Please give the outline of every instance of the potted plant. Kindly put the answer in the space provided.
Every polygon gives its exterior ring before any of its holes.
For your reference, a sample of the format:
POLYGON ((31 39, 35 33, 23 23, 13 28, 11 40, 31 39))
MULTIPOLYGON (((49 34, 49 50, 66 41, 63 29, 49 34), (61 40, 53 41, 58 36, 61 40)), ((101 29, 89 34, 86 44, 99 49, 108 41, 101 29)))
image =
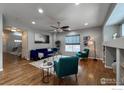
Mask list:
POLYGON ((60 49, 61 41, 57 40, 56 42, 55 40, 55 44, 58 49, 60 49))

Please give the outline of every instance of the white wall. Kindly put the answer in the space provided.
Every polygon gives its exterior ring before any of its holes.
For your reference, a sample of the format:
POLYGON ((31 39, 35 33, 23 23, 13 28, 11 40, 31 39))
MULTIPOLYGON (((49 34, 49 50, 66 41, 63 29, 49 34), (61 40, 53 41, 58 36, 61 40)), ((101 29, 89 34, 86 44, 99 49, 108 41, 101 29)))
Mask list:
POLYGON ((29 50, 41 48, 51 48, 52 46, 52 35, 50 33, 46 33, 41 31, 42 32, 36 32, 39 33, 46 35, 49 35, 50 37, 50 43, 49 44, 45 43, 47 44, 43 43, 45 44, 40 43, 38 44, 39 43, 34 43, 35 41, 35 35, 34 37, 35 33, 34 31, 28 31, 28 44, 29 50))
POLYGON ((124 37, 120 37, 122 38, 118 38, 114 40, 109 41, 105 41, 103 44, 105 46, 107 46, 117 48, 124 49, 124 37))
POLYGON ((3 52, 2 47, 2 40, 3 28, 3 18, 1 13, 0 15, 0 71, 4 70, 3 69, 3 53, 2 50, 3 52))
POLYGON ((52 32, 51 34, 52 38, 52 47, 56 47, 55 42, 57 40, 56 36, 57 38, 57 33, 55 32, 56 33, 52 32))
POLYGON ((120 36, 121 28, 120 30, 120 25, 114 25, 112 26, 104 26, 103 29, 103 41, 109 41, 113 40, 112 37, 112 36, 114 33, 118 33, 119 37, 120 36))
POLYGON ((9 39, 8 34, 9 34, 8 31, 4 31, 3 38, 3 52, 7 52, 7 44, 9 39))
POLYGON ((35 34, 35 31, 32 30, 28 31, 28 60, 30 55, 30 50, 33 50, 43 48, 52 48, 53 47, 52 43, 53 37, 52 38, 53 35, 47 32, 43 32, 41 31, 36 33, 40 33, 45 35, 49 35, 50 37, 50 43, 49 44, 45 44, 39 43, 41 44, 35 43, 34 44, 35 39, 35 35, 34 37, 35 34))
POLYGON ((27 33, 26 31, 22 33, 22 58, 27 59, 28 59, 28 31, 27 33))
POLYGON ((108 20, 109 20, 109 18, 111 15, 113 11, 117 4, 116 3, 112 3, 110 6, 108 12, 107 10, 107 14, 104 22, 104 27, 106 25, 108 20))
POLYGON ((15 32, 5 31, 4 30, 3 43, 3 51, 6 52, 11 53, 13 48, 14 47, 15 47, 19 44, 21 43, 15 43, 14 40, 22 40, 22 36, 18 36, 13 33, 15 32))
MULTIPOLYGON (((68 35, 73 35, 80 34, 80 39, 81 43, 80 41, 81 49, 81 51, 85 48, 83 44, 83 37, 85 36, 89 36, 94 37, 94 38, 96 42, 97 54, 97 58, 102 58, 102 28, 100 27, 95 27, 97 28, 82 29, 84 30, 70 32, 66 33, 63 33, 57 34, 57 40, 60 40, 61 42, 61 50, 62 54, 67 55, 75 55, 75 53, 71 52, 65 52, 65 48, 64 37, 68 35)), ((90 51, 90 55, 88 56, 93 57, 94 55, 93 49, 92 48, 90 51)))
POLYGON ((119 35, 124 37, 124 25, 123 23, 120 27, 121 33, 120 34, 122 35, 119 35))
POLYGON ((22 31, 26 32, 24 33, 25 35, 25 37, 23 37, 23 41, 24 41, 26 42, 22 42, 23 47, 22 51, 23 49, 22 54, 23 54, 22 57, 28 59, 29 59, 30 54, 30 50, 41 48, 49 48, 53 47, 53 42, 52 44, 53 38, 53 37, 52 33, 39 30, 40 29, 34 29, 31 27, 27 27, 16 20, 6 20, 5 25, 5 26, 9 25, 22 29, 22 31), (50 43, 48 44, 35 44, 34 41, 34 34, 35 32, 47 35, 51 36, 50 37, 50 43), (25 45, 26 44, 28 45, 25 45))

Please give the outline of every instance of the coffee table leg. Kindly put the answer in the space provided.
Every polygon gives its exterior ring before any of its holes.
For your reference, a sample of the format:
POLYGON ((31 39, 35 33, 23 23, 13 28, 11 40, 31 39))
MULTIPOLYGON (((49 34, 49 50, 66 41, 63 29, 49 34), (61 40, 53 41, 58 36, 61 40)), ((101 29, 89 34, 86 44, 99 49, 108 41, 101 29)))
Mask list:
POLYGON ((47 75, 49 78, 50 74, 50 68, 48 68, 47 71, 47 75))
POLYGON ((44 82, 45 75, 44 74, 44 70, 42 68, 42 81, 44 82))
POLYGON ((49 74, 51 77, 52 73, 51 75, 52 71, 52 68, 49 68, 49 74))
POLYGON ((53 57, 53 62, 54 60, 54 55, 53 57))
POLYGON ((47 68, 47 79, 49 83, 49 68, 47 68))
POLYGON ((45 72, 43 68, 42 72, 43 74, 42 73, 43 77, 42 79, 43 83, 49 83, 49 79, 48 74, 49 69, 48 68, 45 76, 45 72))

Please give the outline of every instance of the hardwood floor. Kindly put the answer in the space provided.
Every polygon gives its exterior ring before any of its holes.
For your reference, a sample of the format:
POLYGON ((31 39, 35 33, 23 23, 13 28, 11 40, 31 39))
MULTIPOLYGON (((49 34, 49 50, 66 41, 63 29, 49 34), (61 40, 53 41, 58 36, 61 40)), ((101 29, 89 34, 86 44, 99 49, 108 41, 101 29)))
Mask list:
POLYGON ((75 77, 76 76, 69 76, 61 79, 59 84, 59 81, 56 76, 52 75, 50 78, 50 82, 48 83, 43 83, 42 80, 42 71, 37 68, 29 64, 30 61, 24 60, 19 58, 19 57, 11 55, 12 54, 4 54, 4 71, 2 72, 0 72, 0 85, 59 85, 57 84, 64 85, 100 85, 100 79, 103 78, 115 79, 115 73, 110 69, 104 68, 104 64, 100 60, 96 61, 94 61, 91 59, 85 60, 81 60, 79 64, 80 64, 82 71, 82 73, 80 74, 78 74, 78 82, 76 82, 75 77))

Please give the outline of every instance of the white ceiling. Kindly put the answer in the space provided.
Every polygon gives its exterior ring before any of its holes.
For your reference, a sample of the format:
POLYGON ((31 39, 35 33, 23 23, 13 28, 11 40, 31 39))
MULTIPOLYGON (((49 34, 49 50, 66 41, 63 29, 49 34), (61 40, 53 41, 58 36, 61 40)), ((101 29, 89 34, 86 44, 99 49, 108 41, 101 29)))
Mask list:
POLYGON ((0 4, 0 12, 1 10, 4 14, 4 15, 7 25, 11 25, 10 22, 7 21, 12 20, 16 20, 16 22, 20 23, 28 27, 29 27, 40 30, 44 31, 55 30, 49 26, 52 25, 57 25, 56 22, 59 21, 60 21, 62 26, 67 25, 69 25, 72 30, 79 29, 94 27, 98 26, 102 26, 104 22, 106 15, 107 12, 109 8, 110 4, 108 3, 101 3, 103 4, 98 3, 94 4, 96 3, 81 4, 78 6, 72 3, 49 3, 35 4, 31 3, 33 4, 0 4), (38 8, 42 8, 44 11, 44 13, 42 14, 38 13, 38 8), (36 24, 35 25, 31 24, 31 22, 32 20, 36 22, 36 24), (84 23, 87 22, 90 24, 88 26, 84 26, 84 23))

